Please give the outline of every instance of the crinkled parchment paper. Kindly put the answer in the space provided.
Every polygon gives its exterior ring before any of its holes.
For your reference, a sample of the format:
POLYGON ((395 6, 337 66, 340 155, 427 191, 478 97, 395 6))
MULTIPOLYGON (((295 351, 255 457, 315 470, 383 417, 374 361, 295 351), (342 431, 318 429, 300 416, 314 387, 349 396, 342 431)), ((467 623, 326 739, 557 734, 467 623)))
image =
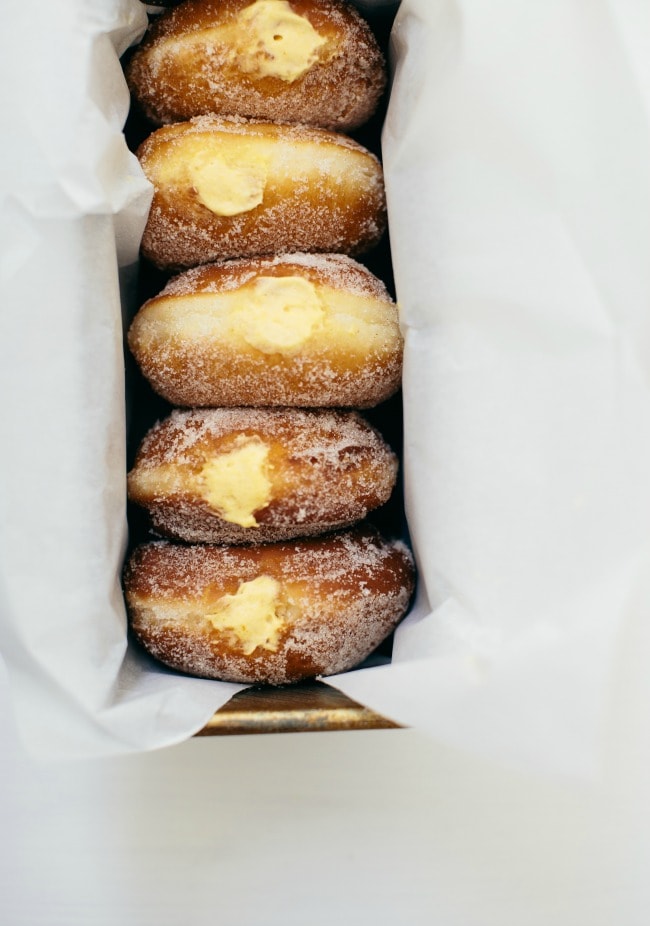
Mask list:
POLYGON ((0 285, 3 291, 0 378, 3 396, 0 478, 0 647, 8 667, 20 729, 29 746, 46 755, 90 755, 161 746, 188 736, 240 687, 180 678, 154 668, 126 649, 126 616, 119 583, 125 546, 125 408, 119 261, 126 300, 151 193, 134 157, 128 152, 121 130, 130 104, 118 57, 146 27, 145 8, 136 0, 71 0, 34 7, 14 0, 3 14, 8 27, 0 33, 0 68, 5 127, 0 184, 0 285))
POLYGON ((645 684, 635 670, 642 652, 650 665, 647 624, 650 610, 650 62, 650 9, 635 0, 549 0, 540 5, 507 0, 404 0, 393 35, 397 69, 384 140, 393 258, 406 339, 404 378, 407 510, 420 570, 419 598, 414 612, 398 630, 392 666, 337 679, 340 688, 376 709, 464 749, 518 765, 581 775, 594 773, 612 745, 612 723, 628 724, 645 702, 621 700, 623 689, 645 684))

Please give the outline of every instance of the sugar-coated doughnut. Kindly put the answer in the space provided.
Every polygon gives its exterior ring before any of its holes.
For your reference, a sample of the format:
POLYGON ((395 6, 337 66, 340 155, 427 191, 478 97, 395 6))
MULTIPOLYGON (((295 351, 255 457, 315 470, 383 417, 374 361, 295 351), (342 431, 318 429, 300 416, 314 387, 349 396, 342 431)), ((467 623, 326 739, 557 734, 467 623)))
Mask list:
POLYGON ((183 406, 236 406, 247 405, 368 408, 380 403, 398 390, 401 377, 402 345, 397 308, 382 283, 357 261, 342 255, 291 254, 270 258, 256 258, 207 265, 193 269, 173 279, 158 296, 145 303, 133 321, 128 336, 130 348, 152 387, 172 404, 183 406))
POLYGON ((202 116, 190 121, 162 127, 150 135, 137 150, 141 165, 155 191, 142 242, 142 255, 162 269, 183 269, 216 260, 290 251, 361 253, 376 244, 385 229, 385 198, 381 166, 375 156, 351 139, 322 129, 249 121, 227 117, 202 116))
POLYGON ((390 633, 407 609, 414 582, 412 558, 402 542, 388 542, 374 532, 363 529, 285 543, 240 547, 208 545, 184 546, 161 541, 137 547, 125 570, 125 592, 134 634, 154 657, 171 667, 188 674, 237 682, 280 684, 346 671, 359 663, 390 633))
POLYGON ((147 508, 155 528, 165 536, 192 542, 217 543, 260 543, 318 534, 353 525, 389 499, 396 480, 397 459, 379 433, 356 412, 290 409, 221 408, 175 412, 148 431, 128 478, 129 499, 147 508))
POLYGON ((385 85, 385 70, 383 58, 370 28, 355 9, 340 0, 189 0, 156 19, 125 69, 129 86, 147 116, 157 124, 182 121, 198 115, 214 113, 247 116, 273 121, 305 123, 345 131, 358 127, 373 114, 385 85))

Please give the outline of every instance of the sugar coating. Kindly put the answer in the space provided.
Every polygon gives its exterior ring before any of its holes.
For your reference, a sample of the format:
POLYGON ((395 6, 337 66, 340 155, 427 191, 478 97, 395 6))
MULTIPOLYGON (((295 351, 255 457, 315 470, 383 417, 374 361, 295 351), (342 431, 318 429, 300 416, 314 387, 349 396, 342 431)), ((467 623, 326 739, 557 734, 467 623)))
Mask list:
POLYGON ((127 68, 127 78, 132 92, 151 120, 159 124, 180 121, 202 113, 235 114, 258 118, 312 124, 347 132, 363 124, 375 110, 386 83, 385 63, 370 28, 356 10, 336 0, 294 0, 292 5, 297 13, 306 17, 326 41, 317 53, 315 63, 297 80, 291 83, 270 77, 257 78, 238 67, 231 43, 220 39, 215 29, 232 23, 237 13, 251 4, 252 0, 232 0, 217 2, 191 0, 180 7, 164 14, 155 21, 127 68))
POLYGON ((376 532, 365 529, 330 535, 320 539, 245 548, 209 546, 177 546, 162 541, 137 548, 126 569, 125 588, 134 631, 154 656, 174 668, 195 675, 237 681, 281 684, 303 678, 345 671, 365 658, 391 631, 407 610, 414 583, 412 556, 402 543, 385 541, 376 532), (233 594, 241 583, 251 581, 263 574, 278 581, 283 596, 285 625, 276 653, 258 649, 247 657, 229 635, 220 634, 205 616, 224 594, 233 594))
POLYGON ((156 466, 166 463, 196 464, 196 450, 207 442, 229 435, 243 433, 254 434, 282 444, 289 449, 292 456, 327 460, 334 465, 340 465, 341 454, 351 449, 368 448, 379 450, 387 447, 380 434, 358 412, 337 410, 271 409, 260 407, 244 408, 212 408, 197 410, 174 409, 166 419, 153 427, 143 440, 138 454, 143 466, 156 466))
POLYGON ((235 289, 260 276, 273 272, 287 275, 296 270, 304 273, 305 277, 354 295, 369 295, 388 304, 392 301, 384 283, 364 266, 347 255, 335 253, 292 252, 245 259, 236 259, 198 266, 175 276, 170 279, 158 296, 189 295, 195 293, 225 292, 235 289))
POLYGON ((221 543, 270 542, 294 537, 316 535, 356 523, 389 499, 397 476, 397 459, 379 433, 356 412, 292 409, 224 408, 188 411, 175 410, 167 419, 153 427, 142 443, 129 479, 129 498, 147 508, 158 531, 167 536, 192 542, 221 543), (230 523, 202 492, 200 474, 205 464, 241 443, 242 436, 268 447, 270 494, 255 514, 255 526, 230 523))

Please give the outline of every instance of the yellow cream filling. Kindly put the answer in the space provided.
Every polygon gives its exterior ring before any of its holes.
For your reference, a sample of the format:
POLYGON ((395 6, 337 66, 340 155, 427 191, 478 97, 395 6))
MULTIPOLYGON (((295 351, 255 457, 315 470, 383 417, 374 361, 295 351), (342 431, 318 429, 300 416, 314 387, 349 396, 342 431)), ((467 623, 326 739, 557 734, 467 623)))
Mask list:
MULTIPOLYGON (((257 342, 257 348, 266 343, 266 350, 292 354, 292 349, 286 344, 295 343, 302 337, 291 333, 281 336, 278 332, 269 335, 253 286, 248 285, 228 292, 171 296, 149 303, 136 319, 139 335, 145 345, 164 339, 177 337, 180 328, 183 338, 202 342, 215 340, 224 351, 238 351, 257 342)), ((396 306, 370 296, 349 294, 323 285, 318 288, 315 298, 306 299, 305 319, 312 321, 309 337, 309 350, 330 354, 341 350, 354 355, 365 356, 370 351, 391 351, 400 340, 396 306)), ((287 313, 285 320, 291 319, 294 314, 293 309, 287 313)), ((303 319, 301 326, 304 334, 308 323, 303 319)), ((276 287, 275 293, 278 297, 283 287, 276 287)))
POLYGON ((281 631, 285 623, 278 613, 280 585, 274 578, 262 575, 253 580, 241 584, 234 595, 226 595, 218 602, 216 608, 207 615, 214 628, 219 631, 231 632, 241 644, 245 655, 250 655, 259 647, 272 651, 277 650, 281 631))
POLYGON ((267 179, 267 166, 264 159, 255 155, 252 151, 238 152, 236 157, 224 152, 199 152, 187 163, 188 183, 195 190, 198 200, 215 214, 222 216, 233 216, 250 211, 262 203, 267 179))
POLYGON ((208 208, 220 215, 232 215, 248 211, 262 203, 268 190, 284 196, 289 186, 296 188, 313 185, 316 156, 318 176, 329 176, 341 196, 358 196, 359 185, 367 187, 367 161, 358 152, 326 144, 315 146, 313 142, 284 138, 280 135, 246 134, 235 126, 226 126, 222 129, 197 131, 179 135, 162 144, 150 159, 143 162, 146 175, 162 193, 172 188, 193 188, 197 197, 208 208))
POLYGON ((201 495, 210 505, 216 509, 224 520, 247 528, 259 526, 253 513, 270 502, 272 486, 267 474, 268 446, 257 437, 251 438, 242 435, 234 449, 210 459, 199 472, 198 485, 201 495))
POLYGON ((224 132, 189 135, 175 140, 175 144, 164 147, 147 169, 148 176, 158 187, 188 187, 193 189, 199 201, 214 213, 225 217, 250 211, 262 202, 268 177, 270 153, 267 146, 258 144, 256 139, 244 139, 224 132))
POLYGON ((266 506, 272 500, 272 484, 269 478, 268 454, 270 449, 260 438, 241 435, 231 450, 217 455, 206 462, 198 473, 194 473, 189 467, 170 463, 134 469, 129 475, 129 490, 146 497, 161 498, 178 493, 195 493, 209 503, 225 521, 245 527, 258 527, 254 512, 266 506))
POLYGON ((197 55, 210 56, 217 49, 231 65, 253 77, 274 77, 290 83, 302 76, 318 59, 330 58, 332 53, 323 48, 329 41, 317 32, 306 17, 296 14, 287 0, 258 0, 245 8, 233 19, 222 24, 161 39, 151 53, 153 67, 158 69, 169 55, 180 70, 191 68, 197 55))
POLYGON ((297 352, 322 322, 325 312, 323 302, 313 284, 300 277, 258 277, 252 287, 240 291, 241 302, 231 309, 231 320, 236 333, 251 346, 265 353, 280 353, 291 356, 297 352))
POLYGON ((233 34, 235 41, 232 57, 243 71, 264 77, 269 76, 292 82, 304 74, 318 58, 317 52, 326 42, 313 27, 307 18, 296 14, 286 0, 258 0, 241 12, 237 18, 233 34))

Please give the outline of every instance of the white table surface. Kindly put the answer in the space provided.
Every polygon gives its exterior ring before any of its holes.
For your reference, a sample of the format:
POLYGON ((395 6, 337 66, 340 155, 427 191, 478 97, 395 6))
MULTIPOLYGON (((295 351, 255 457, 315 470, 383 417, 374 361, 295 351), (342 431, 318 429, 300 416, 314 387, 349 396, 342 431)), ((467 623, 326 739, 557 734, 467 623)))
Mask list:
POLYGON ((17 741, 4 682, 0 686, 0 822, 2 837, 0 876, 0 922, 6 926, 203 926, 318 926, 329 923, 523 926, 592 926, 646 924, 650 904, 642 864, 648 845, 648 828, 624 799, 605 807, 600 791, 577 783, 539 781, 462 757, 411 731, 344 732, 198 739, 156 753, 88 762, 43 765, 27 757, 17 741))

